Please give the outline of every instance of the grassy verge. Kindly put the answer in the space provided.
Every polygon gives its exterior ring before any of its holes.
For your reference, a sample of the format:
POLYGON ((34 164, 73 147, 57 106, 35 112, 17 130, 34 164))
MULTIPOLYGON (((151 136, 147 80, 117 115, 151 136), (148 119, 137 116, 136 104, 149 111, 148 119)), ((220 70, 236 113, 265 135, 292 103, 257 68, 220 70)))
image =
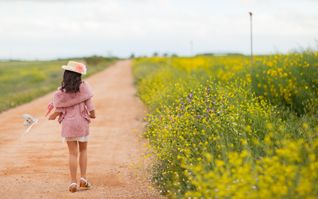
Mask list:
MULTIPOLYGON (((67 63, 67 60, 56 60, 52 61, 10 61, 0 62, 0 112, 16 106, 30 101, 36 98, 56 89, 60 84, 63 72, 61 68, 62 65, 67 63)), ((116 60, 111 58, 93 57, 87 57, 89 58, 75 59, 87 63, 88 67, 88 72, 87 77, 95 73, 104 69, 116 60)))

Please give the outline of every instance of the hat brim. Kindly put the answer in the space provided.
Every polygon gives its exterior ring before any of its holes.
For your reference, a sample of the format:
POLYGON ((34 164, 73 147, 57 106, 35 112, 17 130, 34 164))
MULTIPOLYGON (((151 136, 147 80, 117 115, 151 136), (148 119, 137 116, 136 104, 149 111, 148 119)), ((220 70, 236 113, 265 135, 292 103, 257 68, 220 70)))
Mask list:
POLYGON ((71 67, 66 65, 62 65, 61 69, 62 67, 62 69, 74 72, 84 75, 87 73, 85 72, 81 73, 81 72, 76 71, 71 67))

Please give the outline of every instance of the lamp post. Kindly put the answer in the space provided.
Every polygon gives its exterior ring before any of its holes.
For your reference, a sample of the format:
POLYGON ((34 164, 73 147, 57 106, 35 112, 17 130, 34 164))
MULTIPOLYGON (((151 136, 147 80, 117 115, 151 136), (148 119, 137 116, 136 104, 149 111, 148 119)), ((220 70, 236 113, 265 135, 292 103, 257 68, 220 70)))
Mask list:
POLYGON ((251 12, 249 12, 250 18, 250 63, 252 67, 253 65, 253 28, 252 19, 253 13, 251 12))

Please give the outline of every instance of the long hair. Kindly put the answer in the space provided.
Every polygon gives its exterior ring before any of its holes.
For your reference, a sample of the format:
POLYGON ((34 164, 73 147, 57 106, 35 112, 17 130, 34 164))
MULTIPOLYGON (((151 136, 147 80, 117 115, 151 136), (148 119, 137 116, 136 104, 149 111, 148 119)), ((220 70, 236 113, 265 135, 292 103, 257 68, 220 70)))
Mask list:
POLYGON ((61 90, 66 92, 67 93, 75 93, 80 91, 80 85, 82 82, 81 78, 81 74, 71 71, 65 70, 64 73, 63 77, 63 81, 61 83, 61 90))

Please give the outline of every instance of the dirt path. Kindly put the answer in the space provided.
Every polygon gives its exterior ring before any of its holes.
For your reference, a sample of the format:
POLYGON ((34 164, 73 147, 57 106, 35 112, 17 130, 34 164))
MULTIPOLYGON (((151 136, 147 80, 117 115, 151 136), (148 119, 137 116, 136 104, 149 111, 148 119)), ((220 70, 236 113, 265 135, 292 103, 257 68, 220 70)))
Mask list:
POLYGON ((88 198, 92 199, 113 198, 160 198, 159 194, 150 185, 146 168, 149 161, 144 156, 146 152, 146 141, 141 138, 145 109, 143 105, 135 95, 136 91, 133 85, 133 78, 131 72, 130 61, 121 61, 99 73, 86 79, 93 89, 95 95, 93 99, 96 109, 97 119, 91 123, 91 133, 88 148, 88 179, 92 182, 93 186, 92 190, 69 193, 67 189, 69 184, 68 155, 66 143, 62 143, 60 135, 60 127, 57 122, 42 120, 26 136, 21 136, 24 129, 21 114, 26 113, 39 117, 45 114, 47 104, 51 99, 52 93, 37 99, 29 103, 7 111, 0 114, 0 198, 55 198, 88 198))

